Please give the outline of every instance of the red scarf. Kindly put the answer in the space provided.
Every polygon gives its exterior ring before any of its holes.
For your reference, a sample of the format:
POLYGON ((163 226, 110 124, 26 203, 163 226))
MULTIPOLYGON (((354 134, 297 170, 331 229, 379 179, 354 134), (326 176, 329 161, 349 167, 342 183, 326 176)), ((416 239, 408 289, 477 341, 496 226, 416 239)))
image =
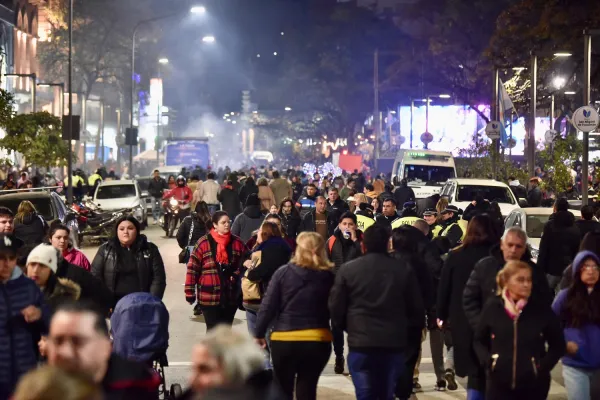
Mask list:
POLYGON ((225 185, 224 188, 225 189, 233 190, 233 189, 232 185, 225 185))
POLYGON ((227 251, 227 247, 231 240, 231 234, 230 232, 225 235, 221 235, 217 233, 215 229, 213 229, 209 232, 217 244, 216 261, 221 264, 229 264, 228 254, 227 251))

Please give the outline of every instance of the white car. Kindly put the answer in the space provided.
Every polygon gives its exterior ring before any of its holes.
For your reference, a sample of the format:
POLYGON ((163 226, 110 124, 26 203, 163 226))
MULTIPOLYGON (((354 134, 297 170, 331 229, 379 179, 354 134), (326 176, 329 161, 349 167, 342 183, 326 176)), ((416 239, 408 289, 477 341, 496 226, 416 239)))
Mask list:
POLYGON ((485 200, 497 202, 501 210, 502 216, 506 216, 514 210, 520 208, 519 204, 512 191, 505 183, 489 179, 475 179, 459 178, 448 180, 441 190, 440 195, 448 198, 450 204, 456 206, 464 211, 477 195, 481 195, 485 200))
POLYGON ((125 208, 132 208, 134 217, 139 221, 143 228, 147 227, 147 212, 145 200, 140 193, 142 193, 136 181, 132 180, 116 180, 112 181, 105 181, 99 184, 94 194, 93 201, 97 206, 106 211, 114 211, 121 210, 125 208))
MULTIPOLYGON (((522 228, 527 233, 528 239, 528 244, 530 248, 533 261, 537 261, 539 253, 539 247, 545 224, 547 223, 553 212, 553 208, 545 208, 537 207, 535 208, 523 208, 512 211, 505 220, 505 231, 512 227, 517 226, 522 228)), ((572 210, 568 210, 575 216, 576 220, 581 218, 581 212, 578 210, 572 210)))

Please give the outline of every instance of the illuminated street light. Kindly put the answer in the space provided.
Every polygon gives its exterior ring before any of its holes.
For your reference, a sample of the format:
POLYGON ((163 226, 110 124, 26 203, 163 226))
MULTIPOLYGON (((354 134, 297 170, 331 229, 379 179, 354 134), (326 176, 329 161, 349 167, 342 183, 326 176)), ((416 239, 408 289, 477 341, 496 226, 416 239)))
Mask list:
POLYGON ((237 124, 237 121, 234 120, 230 122, 233 124, 237 124))
POLYGON ((273 55, 276 56, 279 54, 276 52, 274 52, 273 55))
POLYGON ((164 65, 169 63, 169 60, 166 58, 160 58, 158 61, 159 63, 164 65))
POLYGON ((292 108, 288 106, 289 107, 285 107, 285 111, 292 111, 292 108))
POLYGON ((563 58, 567 57, 571 57, 572 55, 572 53, 566 52, 558 52, 553 54, 555 55, 553 56, 563 58))
POLYGON ((440 94, 438 97, 440 98, 447 99, 451 98, 451 95, 447 94, 440 94))
POLYGON ((574 91, 565 91, 564 94, 567 95, 574 95, 577 93, 574 91))
POLYGON ((523 72, 521 71, 528 69, 524 67, 513 67, 512 70, 518 72, 523 72))
POLYGON ((259 54, 258 53, 256 57, 259 58, 262 56, 259 54))
POLYGON ((210 36, 204 36, 202 39, 203 42, 208 43, 213 43, 217 40, 216 39, 214 36, 210 36))
POLYGON ((205 14, 206 12, 206 8, 203 6, 195 6, 190 9, 190 11, 191 13, 196 14, 205 14))
POLYGON ((253 111, 253 114, 258 114, 258 111, 253 111))
POLYGON ((285 33, 282 31, 281 34, 281 36, 284 36, 285 33))
POLYGON ((553 80, 553 86, 557 89, 561 89, 565 84, 566 83, 566 79, 565 78, 560 76, 556 76, 553 80))

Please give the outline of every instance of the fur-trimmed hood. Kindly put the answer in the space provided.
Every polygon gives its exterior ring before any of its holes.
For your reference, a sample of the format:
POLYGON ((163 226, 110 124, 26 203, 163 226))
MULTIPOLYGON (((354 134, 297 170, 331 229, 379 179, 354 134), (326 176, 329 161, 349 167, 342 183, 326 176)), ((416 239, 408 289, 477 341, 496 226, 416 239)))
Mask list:
POLYGON ((73 281, 66 278, 57 277, 53 273, 50 278, 47 286, 44 291, 45 296, 47 301, 51 303, 57 301, 66 301, 70 300, 75 301, 79 300, 81 293, 81 289, 80 285, 73 281))

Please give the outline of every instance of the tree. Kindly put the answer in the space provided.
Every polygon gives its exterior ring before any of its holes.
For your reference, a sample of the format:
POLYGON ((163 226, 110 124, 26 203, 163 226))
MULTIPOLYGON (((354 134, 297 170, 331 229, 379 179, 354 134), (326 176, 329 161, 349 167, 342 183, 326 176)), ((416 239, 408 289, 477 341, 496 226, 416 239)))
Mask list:
POLYGON ((582 154, 583 150, 581 141, 577 139, 577 135, 567 135, 564 139, 558 134, 551 145, 539 153, 540 158, 544 164, 546 170, 550 171, 551 178, 546 184, 546 188, 558 194, 566 191, 569 184, 572 183, 571 169, 580 158, 582 154))

